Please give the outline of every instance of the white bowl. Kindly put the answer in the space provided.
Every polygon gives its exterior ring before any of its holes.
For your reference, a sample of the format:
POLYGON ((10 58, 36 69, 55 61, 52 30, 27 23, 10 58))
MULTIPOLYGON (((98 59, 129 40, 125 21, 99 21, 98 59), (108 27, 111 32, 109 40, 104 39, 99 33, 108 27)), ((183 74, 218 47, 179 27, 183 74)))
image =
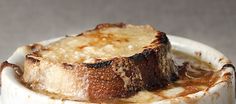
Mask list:
MULTIPOLYGON (((153 103, 158 104, 187 104, 191 103, 196 104, 234 104, 235 92, 235 81, 234 68, 226 65, 231 63, 223 54, 216 50, 208 46, 198 42, 191 40, 175 36, 168 35, 168 39, 169 38, 174 50, 181 51, 194 56, 197 53, 201 53, 201 59, 205 61, 209 62, 214 66, 216 70, 222 70, 222 74, 221 76, 214 86, 210 87, 207 91, 202 91, 182 97, 180 97, 153 102, 153 103), (225 80, 224 73, 230 73, 230 78, 225 81, 221 80, 225 80)), ((2 82, 1 93, 1 100, 2 104, 86 104, 83 102, 79 102, 62 100, 58 99, 53 99, 45 95, 37 93, 27 88, 21 84, 15 76, 14 70, 10 67, 5 67, 2 72, 2 76, 1 84, 2 82)), ((8 62, 19 65, 21 67, 22 67, 26 52, 26 47, 24 46, 18 48, 14 53, 8 60, 8 62)), ((54 41, 61 39, 64 37, 59 38, 40 42, 42 44, 47 44, 54 41)))

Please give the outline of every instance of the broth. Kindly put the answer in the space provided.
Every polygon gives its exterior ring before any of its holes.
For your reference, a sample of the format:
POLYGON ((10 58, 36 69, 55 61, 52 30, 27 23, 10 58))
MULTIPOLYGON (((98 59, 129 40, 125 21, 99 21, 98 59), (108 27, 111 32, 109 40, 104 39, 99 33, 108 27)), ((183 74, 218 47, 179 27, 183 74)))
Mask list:
POLYGON ((205 62, 200 60, 198 57, 194 57, 185 53, 177 51, 173 51, 173 59, 178 67, 179 73, 179 80, 168 85, 164 87, 154 91, 141 91, 137 94, 131 97, 126 99, 122 99, 122 101, 126 101, 132 103, 144 103, 158 101, 173 98, 186 96, 190 94, 196 93, 200 91, 204 91, 208 89, 210 87, 218 80, 219 76, 217 72, 216 72, 211 64, 205 62))

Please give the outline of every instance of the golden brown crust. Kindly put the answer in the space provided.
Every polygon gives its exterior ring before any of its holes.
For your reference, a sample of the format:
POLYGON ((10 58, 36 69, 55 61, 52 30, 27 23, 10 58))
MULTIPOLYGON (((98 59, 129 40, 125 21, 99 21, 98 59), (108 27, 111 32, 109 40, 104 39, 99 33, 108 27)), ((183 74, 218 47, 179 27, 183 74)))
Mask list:
MULTIPOLYGON (((85 98, 80 98, 76 94, 72 94, 61 89, 57 92, 52 93, 66 93, 65 95, 71 96, 75 96, 78 98, 70 98, 73 100, 83 100, 85 99, 93 101, 99 101, 112 99, 117 98, 123 98, 128 97, 136 93, 141 90, 152 90, 160 88, 177 79, 177 72, 174 64, 170 56, 169 57, 171 47, 168 39, 165 33, 157 31, 156 39, 150 43, 150 45, 144 47, 144 49, 141 53, 137 53, 131 56, 127 57, 115 57, 108 60, 100 60, 94 63, 79 63, 75 64, 67 63, 54 63, 43 60, 41 60, 40 55, 34 54, 27 54, 25 62, 25 72, 23 76, 26 83, 31 83, 34 87, 31 89, 48 90, 47 88, 39 88, 40 84, 45 84, 42 82, 49 79, 44 79, 43 81, 39 78, 41 74, 50 69, 45 69, 43 68, 55 67, 62 71, 64 70, 63 74, 67 74, 72 76, 73 80, 67 80, 70 81, 78 81, 71 85, 62 85, 80 93, 84 93, 85 98)), ((120 23, 122 24, 101 24, 96 27, 95 30, 103 29, 109 27, 115 27, 124 28, 126 24, 120 23)))

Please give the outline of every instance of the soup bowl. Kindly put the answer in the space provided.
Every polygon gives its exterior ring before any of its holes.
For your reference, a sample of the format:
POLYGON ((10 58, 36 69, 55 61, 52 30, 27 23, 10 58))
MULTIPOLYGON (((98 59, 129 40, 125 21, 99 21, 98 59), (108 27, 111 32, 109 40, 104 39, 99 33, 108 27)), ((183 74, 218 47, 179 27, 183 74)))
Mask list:
MULTIPOLYGON (((185 96, 171 98, 158 101, 150 102, 156 104, 235 104, 235 67, 231 64, 230 60, 221 53, 213 48, 198 42, 188 39, 171 35, 167 35, 172 45, 172 49, 194 56, 199 57, 201 60, 212 64, 212 65, 216 71, 221 71, 219 79, 211 86, 205 90, 197 92, 198 93, 189 94, 185 96)), ((15 70, 11 67, 4 67, 1 74, 1 103, 4 104, 86 104, 90 102, 81 102, 66 100, 58 99, 54 99, 50 97, 40 93, 31 90, 24 86, 15 75, 15 70)), ((27 51, 26 46, 21 46, 23 47, 19 47, 7 61, 18 66, 23 70, 23 65, 25 57, 27 51)), ((38 43, 45 45, 63 38, 64 37, 53 39, 40 42, 38 43)))

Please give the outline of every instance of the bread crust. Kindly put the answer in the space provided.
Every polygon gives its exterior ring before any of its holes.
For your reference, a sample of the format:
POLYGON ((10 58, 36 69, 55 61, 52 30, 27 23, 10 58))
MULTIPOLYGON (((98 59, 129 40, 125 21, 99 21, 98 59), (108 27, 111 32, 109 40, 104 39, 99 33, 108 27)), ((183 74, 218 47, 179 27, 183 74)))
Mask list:
MULTIPOLYGON (((37 52, 43 50, 43 46, 37 46, 39 49, 33 49, 38 51, 35 51, 30 54, 26 55, 23 78, 24 82, 31 84, 30 88, 34 90, 41 90, 66 96, 67 97, 63 99, 79 100, 100 101, 109 100, 117 98, 125 98, 133 95, 141 90, 155 90, 159 88, 163 87, 169 83, 178 79, 178 75, 176 67, 171 57, 171 51, 170 53, 171 46, 169 41, 165 33, 157 31, 156 34, 156 39, 150 43, 150 45, 144 47, 142 53, 137 53, 131 56, 127 57, 116 57, 106 60, 100 60, 94 63, 59 63, 51 62, 47 60, 43 60, 37 52)), ((93 31, 110 27, 114 27, 125 28, 125 24, 109 24, 108 23, 99 25, 93 30, 88 31, 93 31)), ((36 47, 34 44, 33 46, 34 48, 36 47)), ((77 36, 84 35, 81 34, 77 36)))

